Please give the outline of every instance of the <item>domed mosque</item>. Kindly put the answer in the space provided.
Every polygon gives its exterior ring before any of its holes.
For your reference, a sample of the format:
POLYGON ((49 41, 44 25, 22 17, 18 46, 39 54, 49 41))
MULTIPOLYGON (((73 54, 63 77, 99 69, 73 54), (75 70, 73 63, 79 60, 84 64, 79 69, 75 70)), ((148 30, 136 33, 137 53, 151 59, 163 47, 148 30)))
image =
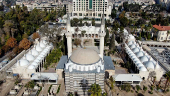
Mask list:
POLYGON ((59 76, 59 79, 64 78, 65 80, 65 84, 66 92, 68 93, 70 92, 75 93, 75 92, 79 95, 88 94, 88 92, 87 92, 91 85, 95 83, 100 85, 103 93, 104 91, 104 79, 109 77, 115 74, 115 69, 112 61, 110 56, 103 56, 104 48, 104 36, 106 35, 105 30, 105 25, 104 14, 102 17, 102 21, 99 34, 100 44, 100 53, 98 53, 94 50, 90 49, 80 48, 77 49, 72 52, 72 32, 70 32, 70 19, 68 14, 67 21, 67 32, 65 33, 67 38, 67 42, 68 54, 67 56, 62 56, 56 68, 56 71, 59 76))

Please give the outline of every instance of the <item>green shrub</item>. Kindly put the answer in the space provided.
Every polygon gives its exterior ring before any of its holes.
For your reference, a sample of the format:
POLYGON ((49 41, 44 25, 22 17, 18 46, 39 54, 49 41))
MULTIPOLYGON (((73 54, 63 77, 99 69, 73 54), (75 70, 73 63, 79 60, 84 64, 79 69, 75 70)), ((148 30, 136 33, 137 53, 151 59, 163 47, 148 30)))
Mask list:
POLYGON ((130 91, 133 93, 133 90, 130 91))
POLYGON ((125 84, 127 85, 121 85, 121 90, 126 90, 124 91, 129 92, 131 88, 131 85, 129 84, 125 84))
POLYGON ((51 84, 48 90, 48 92, 49 94, 52 86, 51 84))
POLYGON ((38 91, 37 96, 38 96, 42 89, 42 87, 40 87, 40 89, 38 91))
POLYGON ((169 89, 167 89, 166 92, 169 92, 169 89))
POLYGON ((153 86, 151 86, 150 89, 153 90, 153 86))
POLYGON ((57 90, 57 94, 58 94, 60 90, 60 86, 61 86, 60 84, 57 90))
POLYGON ((138 92, 140 90, 140 86, 138 85, 136 85, 136 88, 138 92))
POLYGON ((151 94, 153 94, 153 92, 151 91, 148 92, 151 94))
POLYGON ((145 87, 144 85, 143 90, 146 91, 147 89, 146 85, 145 87))

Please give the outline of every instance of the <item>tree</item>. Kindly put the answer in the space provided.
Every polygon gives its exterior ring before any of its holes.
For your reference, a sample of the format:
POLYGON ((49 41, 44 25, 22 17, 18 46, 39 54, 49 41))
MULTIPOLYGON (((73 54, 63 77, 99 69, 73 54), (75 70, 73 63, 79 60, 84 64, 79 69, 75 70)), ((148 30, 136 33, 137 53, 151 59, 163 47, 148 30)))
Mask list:
POLYGON ((105 40, 105 46, 106 46, 109 39, 109 31, 110 30, 106 29, 106 33, 105 40))
POLYGON ((28 89, 29 88, 33 89, 35 85, 35 83, 32 79, 32 81, 30 81, 24 86, 28 89))
POLYGON ((20 47, 16 46, 13 48, 13 53, 16 54, 18 54, 19 50, 19 48, 20 47))
POLYGON ((81 40, 76 38, 74 41, 74 45, 75 45, 77 46, 81 44, 81 40))
POLYGON ((109 81, 111 82, 109 82, 111 86, 110 87, 113 93, 114 90, 114 87, 115 81, 112 76, 109 78, 109 81))
POLYGON ((115 49, 115 34, 113 32, 111 39, 110 38, 110 43, 109 47, 110 51, 114 51, 115 49))
POLYGON ((10 47, 11 48, 12 48, 17 45, 17 42, 15 38, 12 37, 8 39, 6 43, 6 45, 10 47))
POLYGON ((121 19, 120 17, 120 21, 121 25, 123 25, 125 27, 128 25, 129 21, 126 17, 122 17, 121 19))
POLYGON ((146 93, 147 87, 146 86, 143 86, 143 89, 146 93))
POLYGON ((166 73, 166 79, 167 79, 165 84, 164 91, 166 91, 167 86, 170 81, 170 71, 166 73))
POLYGON ((74 96, 72 92, 70 92, 69 91, 68 96, 74 96))
POLYGON ((101 96, 101 93, 102 91, 99 84, 94 83, 94 84, 91 85, 89 90, 87 91, 92 94, 90 95, 92 96, 101 96))
POLYGON ((117 10, 114 8, 113 7, 111 14, 112 19, 116 18, 116 16, 117 10))
POLYGON ((95 26, 95 19, 92 19, 92 26, 95 26))
POLYGON ((57 27, 59 26, 57 25, 53 25, 53 28, 49 28, 48 24, 44 24, 46 25, 42 25, 44 26, 40 28, 40 33, 41 31, 42 36, 47 36, 50 43, 51 42, 52 42, 54 46, 55 48, 56 46, 59 42, 61 39, 61 33, 62 29, 57 27))
POLYGON ((36 38, 40 38, 40 37, 39 33, 35 32, 34 34, 33 32, 32 39, 35 40, 36 38))
POLYGON ((30 48, 31 43, 27 38, 23 38, 21 42, 20 40, 19 47, 20 48, 21 48, 25 50, 29 48, 30 48))
POLYGON ((5 45, 1 47, 3 48, 2 49, 5 54, 7 51, 9 51, 10 47, 9 49, 9 46, 5 45))
POLYGON ((28 37, 27 33, 24 33, 22 37, 23 38, 28 38, 28 37))
POLYGON ((136 88, 138 92, 140 90, 140 86, 138 85, 136 85, 136 88))
POLYGON ((0 58, 2 54, 2 50, 0 48, 0 58))

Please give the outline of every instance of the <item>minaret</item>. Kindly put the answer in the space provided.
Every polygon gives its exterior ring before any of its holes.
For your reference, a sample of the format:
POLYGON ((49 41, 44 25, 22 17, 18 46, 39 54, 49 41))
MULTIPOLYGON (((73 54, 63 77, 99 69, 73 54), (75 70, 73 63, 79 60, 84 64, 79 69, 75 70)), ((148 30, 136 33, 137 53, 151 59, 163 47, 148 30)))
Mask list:
POLYGON ((67 30, 65 34, 67 39, 67 43, 68 53, 68 59, 71 55, 72 51, 72 33, 70 31, 70 26, 71 28, 70 21, 69 12, 67 15, 67 23, 66 27, 67 25, 67 30))
POLYGON ((106 34, 105 31, 105 22, 104 13, 102 16, 101 25, 101 29, 99 34, 100 38, 100 54, 103 61, 103 57, 104 47, 104 38, 106 34))

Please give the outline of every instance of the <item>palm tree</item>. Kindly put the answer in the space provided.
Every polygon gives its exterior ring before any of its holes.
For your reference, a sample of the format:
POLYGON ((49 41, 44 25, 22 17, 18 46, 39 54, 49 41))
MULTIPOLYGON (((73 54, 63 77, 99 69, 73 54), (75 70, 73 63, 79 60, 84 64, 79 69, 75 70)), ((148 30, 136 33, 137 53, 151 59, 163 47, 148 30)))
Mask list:
POLYGON ((166 77, 167 79, 165 85, 164 92, 166 90, 167 86, 167 85, 170 81, 170 71, 166 73, 166 77))
POLYGON ((109 81, 111 89, 113 95, 114 90, 114 87, 115 81, 112 76, 109 78, 110 83, 109 81))
POLYGON ((102 91, 99 84, 93 83, 95 84, 92 84, 89 90, 87 91, 91 93, 91 96, 101 96, 101 93, 102 91))
POLYGON ((156 78, 156 76, 152 77, 154 78, 153 82, 153 86, 154 85, 156 78))

